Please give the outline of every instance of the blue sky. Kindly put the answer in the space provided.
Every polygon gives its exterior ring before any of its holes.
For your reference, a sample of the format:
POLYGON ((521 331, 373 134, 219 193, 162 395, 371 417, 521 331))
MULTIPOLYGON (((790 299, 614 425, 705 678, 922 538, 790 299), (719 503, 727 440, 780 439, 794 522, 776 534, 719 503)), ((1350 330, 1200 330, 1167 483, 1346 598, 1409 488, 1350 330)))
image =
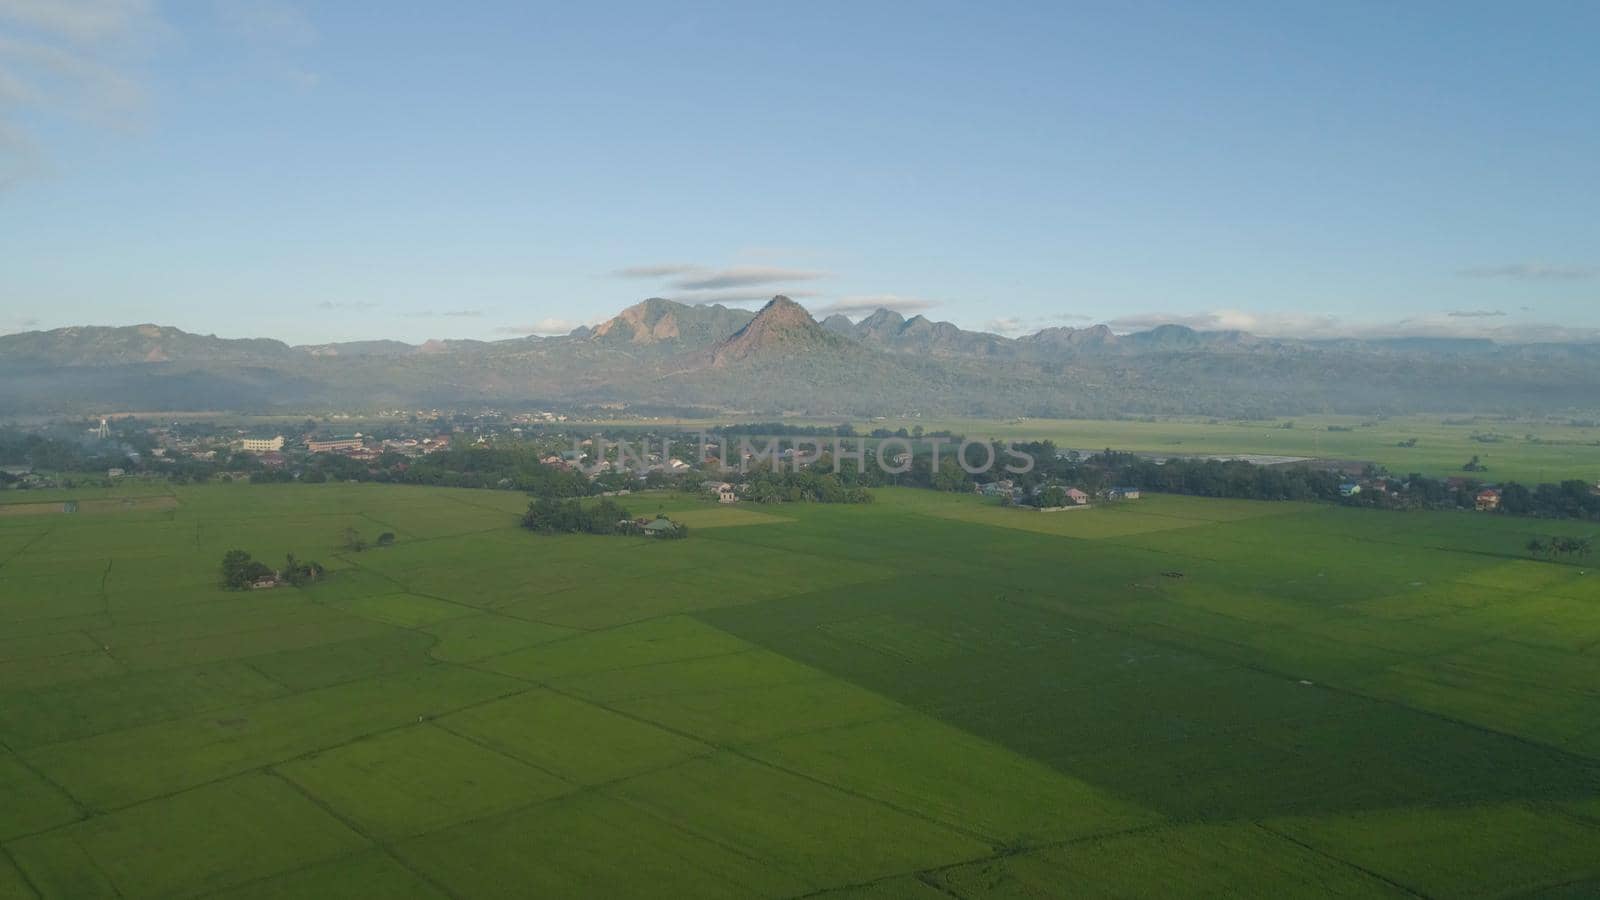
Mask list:
POLYGON ((150 321, 202 332, 312 342, 361 338, 504 337, 592 322, 649 295, 747 305, 782 290, 814 309, 859 314, 880 304, 1005 333, 1108 321, 1121 330, 1165 320, 1278 334, 1488 334, 1517 339, 1600 334, 1600 3, 968 3, 644 4, 288 2, 284 0, 0 0, 0 331, 150 321))

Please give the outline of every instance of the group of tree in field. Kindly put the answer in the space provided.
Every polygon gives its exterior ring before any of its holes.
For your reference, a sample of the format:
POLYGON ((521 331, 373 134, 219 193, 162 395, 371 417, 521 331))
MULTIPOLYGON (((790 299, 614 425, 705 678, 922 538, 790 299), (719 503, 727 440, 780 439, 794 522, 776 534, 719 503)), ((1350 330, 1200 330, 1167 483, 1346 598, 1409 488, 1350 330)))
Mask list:
POLYGON ((1575 557, 1581 559, 1587 557, 1591 551, 1592 537, 1553 536, 1544 539, 1535 536, 1527 543, 1526 548, 1531 556, 1551 559, 1575 557))
MULTIPOLYGON (((999 472, 970 477, 959 469, 939 471, 929 486, 947 490, 969 490, 978 482, 1009 478, 1031 495, 1033 487, 1072 483, 1093 496, 1110 486, 1129 485, 1146 491, 1239 499, 1321 501, 1361 507, 1392 509, 1476 510, 1484 482, 1469 477, 1435 479, 1415 472, 1399 478, 1371 465, 1358 474, 1309 465, 1262 465, 1243 460, 1169 459, 1162 461, 1109 449, 1093 454, 1061 453, 1048 441, 1014 445, 1036 459, 1033 471, 1012 475, 999 472), (1363 487, 1353 494, 1345 489, 1353 480, 1363 487)), ((1583 519, 1600 521, 1600 491, 1584 480, 1573 479, 1529 486, 1511 480, 1498 485, 1499 499, 1494 514, 1557 519, 1583 519)))
POLYGON ((609 498, 603 497, 591 504, 575 499, 561 499, 550 497, 543 497, 532 500, 522 519, 522 526, 533 531, 546 534, 581 533, 604 535, 637 535, 646 534, 660 538, 675 539, 687 537, 687 525, 659 516, 654 520, 634 519, 628 510, 609 498))
POLYGON ((1053 509, 1067 505, 1068 500, 1067 489, 1064 485, 1054 484, 1044 487, 1032 496, 1028 504, 1043 509, 1053 509))
POLYGON ((761 465, 744 478, 743 500, 764 503, 779 502, 870 503, 873 497, 862 484, 846 484, 839 476, 819 467, 798 471, 775 471, 769 466, 761 465))
POLYGON ((222 583, 230 590, 242 590, 257 586, 273 586, 282 582, 299 588, 324 576, 325 570, 320 563, 313 561, 301 561, 292 553, 287 554, 284 566, 275 570, 266 564, 254 559, 248 551, 236 549, 225 552, 221 563, 222 583))
POLYGON ((947 430, 926 431, 920 424, 909 429, 902 427, 898 429, 876 428, 861 436, 850 422, 845 422, 835 426, 792 425, 780 422, 765 422, 722 425, 712 427, 707 433, 729 437, 748 436, 771 437, 852 437, 863 436, 875 439, 897 438, 919 440, 926 438, 951 438, 956 435, 947 430))
POLYGON ((512 489, 549 497, 577 497, 591 494, 591 482, 584 474, 570 469, 542 464, 541 459, 549 451, 534 444, 487 447, 459 447, 429 454, 412 461, 402 470, 394 472, 386 479, 401 483, 457 487, 512 489))
POLYGON ((369 544, 359 531, 352 527, 347 527, 343 533, 343 548, 352 552, 363 552, 371 546, 383 548, 392 546, 396 539, 394 532, 382 532, 373 543, 369 544))

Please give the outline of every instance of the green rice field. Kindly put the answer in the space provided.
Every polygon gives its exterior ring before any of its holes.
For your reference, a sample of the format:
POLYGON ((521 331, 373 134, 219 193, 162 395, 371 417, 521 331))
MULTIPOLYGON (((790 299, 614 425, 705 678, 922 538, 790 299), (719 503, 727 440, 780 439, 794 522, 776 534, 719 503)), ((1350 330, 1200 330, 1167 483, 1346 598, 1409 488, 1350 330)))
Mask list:
POLYGON ((527 498, 515 493, 393 486, 219 484, 84 492, 78 511, 0 515, 0 898, 681 897, 969 898, 1108 897, 1576 897, 1600 895, 1600 577, 1595 560, 1533 561, 1522 549, 1532 535, 1592 534, 1593 524, 1163 496, 1051 515, 998 507, 977 497, 885 488, 870 505, 722 506, 672 493, 621 498, 636 515, 664 511, 691 526, 688 540, 530 534, 516 525, 527 498), (218 586, 218 560, 233 547, 274 563, 291 551, 331 570, 315 586, 229 593, 218 586), (344 529, 397 535, 394 547, 342 551, 344 529))
POLYGON ((1588 419, 1543 418, 1526 420, 1488 416, 1401 416, 1377 418, 1319 415, 1257 421, 1174 418, 1143 420, 1062 420, 906 419, 872 423, 872 427, 943 429, 975 437, 1055 441, 1058 446, 1083 450, 1114 449, 1172 456, 1261 455, 1373 462, 1402 477, 1414 472, 1438 478, 1464 474, 1461 467, 1475 455, 1486 470, 1471 476, 1486 481, 1557 482, 1568 478, 1600 483, 1600 428, 1588 419))

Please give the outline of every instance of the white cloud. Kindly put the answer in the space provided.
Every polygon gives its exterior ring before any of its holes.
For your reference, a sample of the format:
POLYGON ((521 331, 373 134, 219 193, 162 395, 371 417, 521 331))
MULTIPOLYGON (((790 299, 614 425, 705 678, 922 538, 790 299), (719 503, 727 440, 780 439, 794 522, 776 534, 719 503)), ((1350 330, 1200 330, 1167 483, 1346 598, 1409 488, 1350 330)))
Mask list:
POLYGON ((306 15, 293 5, 275 0, 216 0, 214 7, 219 22, 239 36, 255 41, 283 46, 302 47, 314 44, 319 38, 319 32, 306 15))
POLYGON ((684 303, 718 303, 733 304, 763 302, 780 293, 793 298, 816 296, 815 292, 795 289, 794 284, 829 277, 829 273, 820 270, 761 265, 740 265, 719 269, 692 263, 669 262, 626 266, 612 271, 611 276, 625 278, 663 281, 663 296, 684 303))
POLYGON ((48 170, 48 155, 25 122, 33 116, 44 120, 75 119, 101 127, 128 128, 139 124, 148 101, 140 64, 142 42, 162 26, 146 0, 0 0, 0 188, 48 170))
POLYGON ((31 317, 0 319, 0 333, 6 334, 27 331, 36 330, 42 322, 37 318, 31 317))
POLYGON ((296 5, 280 0, 213 0, 213 11, 218 24, 246 48, 249 55, 268 77, 282 81, 301 90, 311 90, 321 83, 321 75, 303 63, 302 54, 320 40, 320 33, 310 18, 296 5))
POLYGON ((4 119, 0 117, 0 192, 25 179, 37 176, 48 169, 43 156, 36 143, 26 131, 7 123, 4 119))
POLYGON ((146 0, 0 0, 0 20, 8 20, 23 27, 81 42, 89 42, 119 36, 139 26, 151 13, 151 4, 146 0))
POLYGON ((1027 318, 1012 316, 1000 317, 988 320, 981 326, 983 330, 1009 337, 1014 337, 1035 333, 1048 327, 1058 327, 1065 322, 1089 322, 1092 318, 1086 315, 1067 313, 1057 313, 1041 317, 1027 318))
POLYGON ((919 313, 933 308, 940 304, 936 301, 890 294, 860 295, 844 296, 813 310, 814 315, 821 317, 837 314, 842 314, 848 316, 869 315, 881 308, 895 311, 904 314, 919 313))
POLYGON ((327 311, 362 311, 376 308, 380 304, 370 301, 335 301, 323 300, 314 305, 317 309, 327 311))
POLYGON ((1242 310, 1225 309, 1205 312, 1183 314, 1167 313, 1146 313, 1122 316, 1110 320, 1106 323, 1115 330, 1122 331, 1146 330, 1165 324, 1174 324, 1205 331, 1236 330, 1271 336, 1299 336, 1333 334, 1344 327, 1338 318, 1330 315, 1310 313, 1254 313, 1242 310))
POLYGON ((1580 280, 1593 278, 1600 274, 1600 267, 1579 265, 1559 265, 1544 263, 1517 263, 1504 265, 1475 267, 1462 270, 1460 274, 1466 277, 1494 279, 1545 281, 1580 280))
POLYGON ((566 319, 549 317, 527 325, 508 325, 495 327, 494 332, 500 334, 519 336, 542 335, 540 336, 566 334, 585 323, 566 319))
POLYGON ((654 279, 686 274, 694 272, 705 271, 703 267, 692 264, 676 263, 663 263, 628 266, 615 270, 612 274, 617 277, 654 279))
POLYGON ((720 270, 700 273, 678 279, 672 284, 679 289, 697 291, 780 284, 819 279, 827 277, 828 273, 817 270, 787 268, 770 266, 736 266, 720 270))
MULTIPOLYGON (((685 293, 670 292, 666 299, 688 304, 726 304, 735 305, 747 303, 764 303, 771 300, 776 293, 771 290, 736 290, 704 291, 685 293)), ((789 298, 798 300, 816 296, 815 292, 800 290, 787 290, 780 292, 789 298)))
POLYGON ((485 315, 484 310, 472 308, 439 311, 429 309, 405 314, 407 317, 418 318, 446 317, 461 318, 478 318, 485 315))
POLYGON ((1538 341, 1600 341, 1600 329, 1532 322, 1499 323, 1490 321, 1505 315, 1498 310, 1474 310, 1428 314, 1391 320, 1353 320, 1327 314, 1263 312, 1225 309, 1187 314, 1150 313, 1124 316, 1112 319, 1106 324, 1120 332, 1141 331, 1165 324, 1176 324, 1207 331, 1238 330, 1265 337, 1316 339, 1356 338, 1365 339, 1412 337, 1465 338, 1487 338, 1510 343, 1538 341))

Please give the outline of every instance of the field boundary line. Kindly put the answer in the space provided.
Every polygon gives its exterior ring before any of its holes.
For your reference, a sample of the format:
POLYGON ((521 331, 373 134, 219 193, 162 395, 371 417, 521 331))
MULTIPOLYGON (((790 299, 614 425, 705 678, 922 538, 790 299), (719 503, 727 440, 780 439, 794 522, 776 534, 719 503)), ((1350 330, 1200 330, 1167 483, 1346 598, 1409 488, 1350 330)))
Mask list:
MULTIPOLYGON (((513 615, 485 608, 484 612, 552 627, 572 630, 576 633, 560 637, 550 641, 518 648, 490 655, 474 661, 474 665, 537 648, 545 648, 594 635, 598 635, 628 627, 676 617, 690 618, 701 624, 711 628, 716 627, 697 619, 692 612, 677 612, 665 613, 591 629, 584 629, 513 615)), ((760 646, 728 632, 722 632, 751 645, 751 649, 760 649, 760 646)), ((558 592, 552 592, 551 596, 558 592)))
POLYGON ((401 530, 391 523, 383 521, 364 509, 358 513, 358 516, 367 520, 392 533, 397 533, 401 530))
MULTIPOLYGON (((42 782, 57 791, 70 802, 79 818, 77 821, 82 821, 93 816, 89 806, 81 800, 63 785, 37 768, 20 753, 16 752, 7 742, 0 741, 0 749, 42 782)), ((18 835, 9 840, 13 840, 72 824, 71 822, 24 835, 18 835)))
POLYGON ((1265 832, 1302 848, 1316 855, 1336 862, 1402 891, 1411 896, 1428 899, 1430 895, 1369 868, 1345 859, 1269 826, 1258 820, 1250 820, 1250 824, 1265 832))
MULTIPOLYGON (((378 849, 371 846, 363 846, 322 859, 308 865, 303 865, 299 867, 252 877, 226 886, 223 890, 234 891, 251 886, 265 883, 287 875, 329 865, 343 862, 378 849)), ((205 895, 189 895, 195 897, 205 895)))
MULTIPOLYGON (((302 695, 316 691, 352 684, 382 675, 447 663, 431 658, 420 660, 413 665, 383 673, 361 675, 297 690, 283 683, 257 668, 252 661, 294 650, 288 650, 179 666, 159 669, 138 670, 59 684, 64 685, 80 685, 92 682, 160 672, 176 672, 222 665, 243 665, 284 690, 282 695, 254 699, 243 705, 248 706, 302 695)), ((207 705, 184 713, 148 719, 126 727, 113 728, 26 747, 26 751, 30 752, 63 744, 92 739, 144 727, 166 724, 228 708, 229 702, 215 705, 207 705)), ((310 649, 334 646, 364 639, 353 638, 348 640, 295 649, 310 649)))
POLYGON ((902 878, 913 878, 948 895, 960 898, 961 894, 943 884, 929 883, 927 876, 967 866, 1000 861, 1011 857, 1028 855, 1043 851, 1181 826, 1168 819, 1141 825, 1039 843, 1018 848, 1008 847, 984 856, 965 859, 926 868, 893 873, 871 880, 824 887, 807 893, 790 896, 789 900, 804 900, 825 896, 830 893, 870 886, 902 878))
MULTIPOLYGON (((551 770, 501 749, 473 735, 451 728, 441 720, 446 717, 440 716, 424 724, 457 738, 465 741, 510 761, 550 776, 575 788, 582 786, 551 770)), ((520 694, 516 696, 524 696, 527 694, 520 694)))
MULTIPOLYGON (((72 650, 35 656, 19 656, 0 659, 3 663, 26 662, 33 662, 64 659, 74 657, 98 655, 108 655, 98 646, 92 649, 72 650)), ((15 640, 26 640, 36 637, 50 637, 67 634, 81 634, 98 645, 102 643, 92 637, 87 630, 79 628, 23 637, 15 640)), ((0 691, 0 696, 16 693, 30 693, 43 688, 16 688, 0 691)), ((91 678, 58 682, 54 684, 71 684, 86 680, 95 680, 91 678)), ((114 676, 98 676, 102 677, 116 677, 114 676)), ((53 685, 45 685, 46 688, 53 685)))
POLYGON ((510 512, 482 504, 473 502, 454 493, 458 490, 483 490, 500 493, 521 493, 527 497, 529 492, 519 491, 514 489, 504 490, 492 488, 456 488, 445 494, 446 498, 465 506, 480 510, 505 514, 512 517, 518 516, 516 512, 510 512))
POLYGON ((833 783, 824 778, 791 768, 787 766, 754 756, 741 749, 726 747, 726 752, 753 763, 839 792, 857 799, 876 804, 982 842, 992 847, 1001 843, 1000 837, 943 820, 924 812, 906 807, 892 801, 870 795, 849 787, 833 783))
MULTIPOLYGON (((589 785, 575 784, 572 791, 548 797, 540 798, 508 809, 490 812, 404 839, 408 841, 420 839, 446 831, 480 824, 521 814, 538 807, 602 792, 607 789, 637 778, 669 771, 682 766, 694 760, 705 758, 708 754, 697 754, 673 762, 609 779, 589 785)), ((622 799, 605 795, 610 799, 625 803, 622 799)))
POLYGON ((900 876, 913 878, 916 882, 924 885, 940 893, 958 900, 968 900, 967 897, 950 886, 940 882, 929 873, 919 873, 909 876, 900 876))
POLYGON ((425 873, 415 868, 392 849, 388 842, 380 840, 359 823, 347 817, 293 779, 277 770, 275 766, 268 766, 263 770, 264 774, 274 777, 330 816, 383 852, 419 880, 435 888, 447 897, 460 900, 461 895, 425 873))
MULTIPOLYGON (((341 552, 336 552, 332 558, 345 562, 357 570, 373 574, 400 587, 404 593, 422 597, 462 608, 469 611, 466 615, 482 614, 485 610, 460 601, 421 592, 413 589, 405 582, 383 571, 363 565, 341 552)), ((312 602, 350 614, 365 618, 319 599, 313 598, 312 602)), ((385 596, 383 595, 362 595, 366 596, 385 596)), ((354 600, 363 599, 357 596, 354 600)))
MULTIPOLYGON (((751 756, 737 745, 719 742, 622 710, 611 707, 605 703, 571 693, 546 683, 545 689, 568 698, 711 747, 773 771, 777 771, 835 790, 839 792, 920 820, 993 846, 996 838, 945 822, 920 811, 903 807, 893 802, 860 793, 852 789, 751 756)), ((909 709, 902 704, 875 692, 867 691, 893 706, 909 709)), ((818 670, 820 677, 818 681, 834 680, 845 681, 818 670)))
MULTIPOLYGON (((553 681, 619 672, 623 672, 653 667, 741 656, 765 650, 761 647, 753 647, 747 649, 735 650, 675 659, 633 663, 626 665, 556 676, 553 681)), ((682 691, 681 694, 731 693, 755 688, 730 687, 703 691, 682 691)), ((663 696, 675 696, 675 694, 650 694, 646 695, 631 695, 611 699, 618 700, 632 700, 663 696)), ((490 668, 491 673, 513 677, 521 677, 490 668)), ((515 652, 538 649, 546 645, 533 645, 515 652)), ((475 661, 472 665, 476 665, 499 657, 487 657, 483 660, 475 661)), ((801 683, 812 680, 808 678, 784 683, 788 684, 801 683)), ((534 679, 535 683, 545 684, 534 679)))
MULTIPOLYGON (((363 565, 340 552, 334 554, 333 558, 346 562, 355 569, 372 574, 401 588, 401 592, 457 606, 470 611, 457 618, 429 624, 441 624, 447 621, 456 621, 479 615, 494 614, 555 628, 567 628, 571 627, 548 622, 502 613, 492 607, 478 607, 464 602, 419 591, 413 588, 406 582, 384 571, 363 565)), ((377 621, 345 610, 328 602, 313 598, 310 602, 370 621, 377 621)), ((403 628, 429 634, 435 638, 435 646, 442 639, 420 628, 383 622, 394 627, 403 628)), ((584 629, 575 629, 582 633, 584 629)), ((367 596, 383 596, 381 595, 363 595, 367 596)))
MULTIPOLYGON (((171 645, 211 640, 277 630, 298 625, 323 626, 331 623, 325 621, 300 623, 292 622, 280 622, 270 625, 259 625, 255 627, 197 635, 173 640, 164 640, 122 645, 122 649, 141 649, 157 647, 167 647, 171 645)), ((355 615, 327 604, 311 601, 311 605, 315 605, 335 612, 353 622, 393 627, 401 627, 355 615)), ((95 634, 91 628, 83 629, 103 645, 109 644, 108 640, 95 634)), ((241 657, 227 657, 216 661, 223 662, 241 657)), ((171 619, 152 624, 167 624, 171 619)), ((111 625, 113 629, 123 627, 138 627, 111 625)), ((160 670, 164 667, 158 666, 148 671, 160 670)))
MULTIPOLYGON (((107 815, 149 803, 174 797, 251 773, 266 773, 274 767, 300 761, 317 754, 339 749, 358 742, 415 726, 417 722, 406 721, 398 724, 388 725, 330 744, 318 746, 290 756, 271 760, 158 794, 115 806, 96 808, 91 818, 107 815)), ((474 708, 529 692, 533 687, 523 688, 469 703, 462 706, 431 714, 426 718, 431 719, 474 708)), ((68 827, 76 823, 63 824, 25 835, 29 837, 68 827)), ((368 679, 362 678, 342 683, 347 684, 368 679)), ((447 663, 431 663, 439 666, 454 665, 447 663)), ((264 702, 270 702, 286 698, 273 698, 264 702)), ((163 725, 178 720, 167 720, 163 725)))
MULTIPOLYGON (((1358 689, 1327 681, 1318 681, 1316 687, 1373 702, 1408 710, 1414 713, 1553 753, 1589 768, 1600 768, 1600 759, 1512 732, 1505 731, 1454 717, 1438 711, 1415 706, 1397 699, 1369 694, 1358 689)), ((1303 675, 1288 673, 1257 663, 1220 657, 1202 647, 1180 644, 1170 639, 1138 632, 1103 619, 1087 619, 1106 631, 1204 657, 1213 661, 1282 679, 1299 680, 1303 675)), ((1061 610, 1048 610, 1073 620, 1084 621, 1080 616, 1061 610)), ((1246 648, 1251 645, 1228 641, 1223 642, 1246 648)), ((1193 635, 1208 640, 1219 640, 1205 635, 1193 635)), ((1025 601, 1011 601, 1039 608, 1025 601)))
POLYGON ((1514 893, 1503 895, 1511 900, 1517 900, 1517 898, 1535 898, 1547 896, 1550 890, 1589 883, 1595 883, 1600 880, 1592 876, 1587 876, 1539 885, 1523 890, 1518 890, 1514 893))
POLYGON ((284 696, 292 696, 305 691, 298 691, 287 684, 258 667, 253 661, 264 656, 274 655, 269 653, 256 656, 240 658, 236 661, 247 669, 257 674, 270 683, 284 690, 284 696))
POLYGON ((1562 804, 1546 801, 1541 803, 1531 802, 1525 803, 1536 811, 1545 812, 1550 812, 1591 829, 1600 830, 1600 815, 1593 815, 1576 810, 1562 804))
POLYGON ((0 854, 6 858, 22 880, 24 884, 38 900, 45 900, 45 895, 20 863, 10 848, 8 842, 0 845, 0 854))
POLYGON ((28 550, 54 532, 54 525, 36 534, 10 555, 2 562, 0 562, 0 568, 2 568, 19 558, 28 550))
MULTIPOLYGON (((112 619, 111 604, 111 599, 107 589, 108 580, 114 564, 115 558, 107 558, 105 567, 101 574, 99 586, 99 593, 102 604, 102 612, 108 619, 112 619)), ((106 655, 110 655, 108 650, 106 655)))

